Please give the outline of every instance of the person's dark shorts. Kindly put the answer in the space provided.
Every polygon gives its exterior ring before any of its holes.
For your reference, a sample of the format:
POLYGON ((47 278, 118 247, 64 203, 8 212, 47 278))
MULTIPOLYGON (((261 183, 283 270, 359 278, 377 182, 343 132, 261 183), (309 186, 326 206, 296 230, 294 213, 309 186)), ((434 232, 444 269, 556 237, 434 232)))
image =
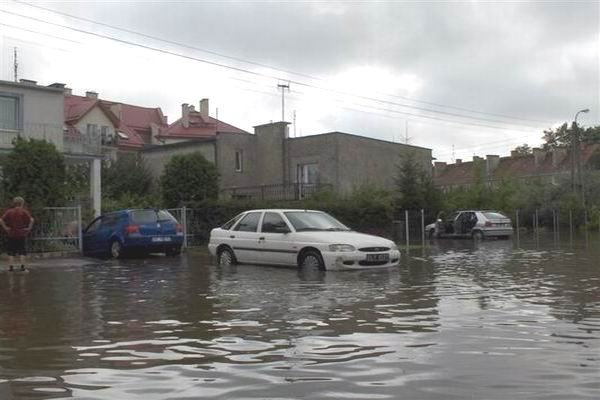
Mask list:
POLYGON ((9 237, 8 239, 7 246, 7 252, 9 256, 26 255, 25 242, 25 238, 13 238, 9 237))

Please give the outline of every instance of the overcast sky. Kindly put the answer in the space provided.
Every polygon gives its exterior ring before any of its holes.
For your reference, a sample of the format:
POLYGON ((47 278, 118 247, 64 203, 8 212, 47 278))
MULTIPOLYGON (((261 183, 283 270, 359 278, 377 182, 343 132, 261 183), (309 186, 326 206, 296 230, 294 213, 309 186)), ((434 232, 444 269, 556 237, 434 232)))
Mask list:
POLYGON ((18 47, 19 77, 36 80, 42 84, 65 82, 77 95, 91 89, 100 93, 100 98, 162 108, 172 122, 180 116, 180 103, 197 104, 201 98, 209 97, 211 115, 232 124, 251 132, 254 125, 281 120, 281 96, 276 85, 290 81, 290 90, 286 95, 285 120, 292 122, 295 109, 297 136, 337 130, 387 140, 401 141, 434 149, 434 157, 449 162, 453 158, 470 159, 473 155, 504 154, 524 141, 533 146, 541 144, 542 130, 568 120, 582 107, 592 110, 578 119, 584 125, 600 124, 600 10, 598 2, 352 2, 109 2, 39 2, 35 5, 60 12, 56 13, 10 0, 0 0, 0 14, 0 79, 13 80, 13 47, 18 47), (131 31, 115 29, 92 21, 131 31))

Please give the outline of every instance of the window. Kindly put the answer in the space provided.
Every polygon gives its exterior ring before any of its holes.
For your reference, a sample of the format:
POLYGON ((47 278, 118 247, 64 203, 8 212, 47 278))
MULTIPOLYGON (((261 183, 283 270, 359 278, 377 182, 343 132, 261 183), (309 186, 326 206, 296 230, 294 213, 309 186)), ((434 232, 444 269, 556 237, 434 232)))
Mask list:
POLYGON ((287 225, 281 216, 278 213, 266 212, 263 218, 262 227, 262 233, 285 233, 290 231, 287 225))
POLYGON ((238 172, 242 172, 243 170, 243 151, 241 150, 237 150, 235 153, 235 171, 238 172))
POLYGON ((253 212, 245 215, 235 228, 234 231, 249 232, 255 232, 257 231, 259 219, 261 214, 257 212, 253 212))
POLYGON ((19 102, 20 98, 18 96, 4 95, 0 95, 0 129, 13 130, 17 130, 21 128, 20 124, 19 111, 19 102))
POLYGON ((137 210, 130 213, 130 220, 132 224, 155 224, 159 222, 177 222, 175 218, 167 211, 163 210, 137 210))
POLYGON ((111 227, 111 228, 116 226, 118 220, 118 216, 116 215, 108 215, 104 217, 102 223, 102 227, 111 227))
POLYGON ((222 229, 226 230, 230 230, 233 225, 241 218, 243 214, 240 214, 238 215, 221 226, 222 229))
POLYGON ((104 145, 111 144, 111 138, 109 137, 108 126, 101 126, 100 130, 101 142, 104 145))
POLYGON ((303 184, 316 184, 318 180, 318 163, 312 163, 310 164, 298 164, 297 169, 297 182, 303 184))
POLYGON ((95 124, 87 124, 86 127, 86 133, 88 136, 95 135, 97 132, 97 125, 95 124))
POLYGON ((102 221, 102 217, 100 217, 93 221, 85 230, 86 233, 90 233, 96 231, 100 226, 102 221))
POLYGON ((333 217, 323 212, 303 211, 294 211, 292 212, 284 212, 287 218, 298 232, 303 231, 348 231, 351 230, 333 217))

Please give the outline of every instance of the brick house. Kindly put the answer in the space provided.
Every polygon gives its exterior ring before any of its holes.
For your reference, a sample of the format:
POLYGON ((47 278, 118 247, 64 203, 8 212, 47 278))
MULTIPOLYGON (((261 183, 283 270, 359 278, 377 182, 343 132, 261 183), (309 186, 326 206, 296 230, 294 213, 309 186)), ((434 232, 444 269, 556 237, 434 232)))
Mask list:
MULTIPOLYGON (((448 164, 444 162, 434 162, 434 183, 444 191, 460 188, 466 188, 473 184, 476 178, 478 168, 480 168, 479 172, 484 180, 488 185, 493 186, 506 179, 515 179, 521 181, 530 181, 534 180, 552 184, 557 184, 559 179, 569 177, 571 172, 572 156, 570 149, 564 148, 556 148, 549 150, 535 148, 531 154, 521 155, 513 151, 510 156, 502 157, 495 155, 487 155, 485 159, 481 157, 474 156, 472 161, 465 162, 459 159, 453 164, 448 164)), ((600 159, 600 144, 589 144, 581 147, 581 164, 584 169, 598 169, 598 159, 600 159)))

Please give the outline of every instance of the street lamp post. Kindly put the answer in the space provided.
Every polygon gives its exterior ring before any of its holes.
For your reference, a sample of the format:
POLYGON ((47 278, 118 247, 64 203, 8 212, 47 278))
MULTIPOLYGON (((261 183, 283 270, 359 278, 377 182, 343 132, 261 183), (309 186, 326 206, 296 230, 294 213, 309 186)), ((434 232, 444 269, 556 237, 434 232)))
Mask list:
POLYGON ((582 201, 583 199, 583 187, 581 166, 580 159, 580 150, 579 129, 577 123, 577 119, 580 113, 587 113, 591 110, 587 109, 582 109, 575 114, 575 116, 572 128, 571 141, 571 180, 572 190, 575 194, 576 190, 575 177, 575 170, 577 170, 577 181, 581 189, 582 201))

